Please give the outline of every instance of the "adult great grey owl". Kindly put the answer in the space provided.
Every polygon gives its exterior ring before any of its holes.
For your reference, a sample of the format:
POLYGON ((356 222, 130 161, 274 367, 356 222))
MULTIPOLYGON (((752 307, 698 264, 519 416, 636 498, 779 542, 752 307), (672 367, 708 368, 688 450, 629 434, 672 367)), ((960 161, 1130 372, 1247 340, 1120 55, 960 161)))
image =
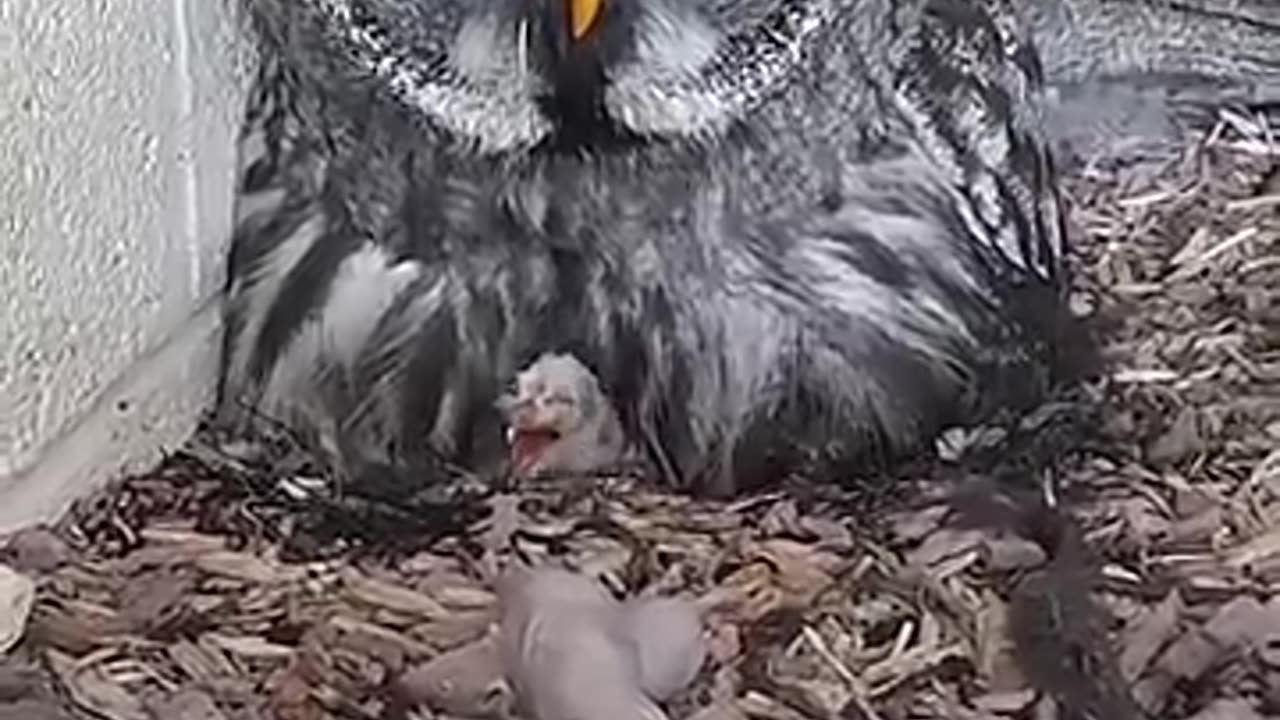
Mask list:
POLYGON ((372 466, 409 468, 435 454, 480 467, 503 454, 496 399, 519 368, 544 352, 570 352, 591 367, 615 402, 627 433, 674 484, 730 491, 818 459, 836 463, 912 451, 943 428, 1034 397, 1043 388, 1062 291, 1063 220, 1042 120, 1042 66, 1027 29, 1034 21, 1004 0, 243 0, 262 60, 244 127, 237 224, 229 264, 221 408, 232 417, 248 409, 277 419, 315 439, 355 475, 372 466))

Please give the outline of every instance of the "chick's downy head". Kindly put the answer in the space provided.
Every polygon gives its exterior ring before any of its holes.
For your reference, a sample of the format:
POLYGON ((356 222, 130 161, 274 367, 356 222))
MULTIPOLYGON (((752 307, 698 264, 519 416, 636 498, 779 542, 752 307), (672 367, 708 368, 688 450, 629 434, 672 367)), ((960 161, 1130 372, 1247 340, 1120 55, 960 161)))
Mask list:
POLYGON ((520 475, 544 470, 572 470, 585 463, 607 460, 600 454, 612 452, 617 441, 616 418, 593 373, 573 355, 548 353, 541 356, 517 375, 514 392, 500 397, 498 404, 508 423, 507 437, 510 445, 514 470, 520 475))

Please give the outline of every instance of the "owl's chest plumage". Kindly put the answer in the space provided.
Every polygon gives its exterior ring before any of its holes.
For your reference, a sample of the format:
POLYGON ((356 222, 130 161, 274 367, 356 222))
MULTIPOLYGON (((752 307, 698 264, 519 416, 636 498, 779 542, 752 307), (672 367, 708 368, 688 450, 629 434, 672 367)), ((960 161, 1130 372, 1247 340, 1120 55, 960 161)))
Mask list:
POLYGON ((655 249, 670 249, 695 243, 697 235, 713 231, 718 223, 712 218, 728 205, 726 184, 711 158, 682 156, 666 151, 631 150, 624 154, 600 155, 537 153, 496 162, 456 161, 437 155, 408 181, 405 213, 413 218, 409 255, 428 257, 447 254, 452 262, 489 252, 507 255, 513 263, 553 252, 574 254, 587 261, 616 265, 655 249))

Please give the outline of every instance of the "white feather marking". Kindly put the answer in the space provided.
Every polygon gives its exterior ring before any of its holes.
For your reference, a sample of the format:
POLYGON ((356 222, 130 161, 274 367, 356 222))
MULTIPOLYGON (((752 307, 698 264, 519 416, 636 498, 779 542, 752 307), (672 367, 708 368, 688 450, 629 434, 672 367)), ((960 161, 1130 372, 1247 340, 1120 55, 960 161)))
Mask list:
POLYGON ((355 63, 371 76, 382 79, 402 102, 426 116, 432 123, 474 144, 481 153, 505 152, 535 145, 551 131, 551 125, 536 106, 533 76, 514 72, 517 64, 516 51, 509 42, 501 42, 492 22, 476 20, 463 24, 450 63, 432 63, 420 58, 408 56, 375 27, 353 21, 351 0, 317 0, 318 7, 327 14, 329 28, 347 43, 355 63), (470 71, 474 73, 478 65, 486 81, 478 82, 468 75, 467 63, 471 63, 470 71), (459 47, 465 57, 463 67, 457 67, 459 47), (484 51, 492 56, 485 60, 484 51))
POLYGON ((636 51, 636 64, 644 67, 656 77, 662 74, 678 77, 698 74, 714 55, 722 35, 699 18, 691 17, 676 18, 670 13, 659 10, 659 6, 643 16, 637 32, 636 51))
POLYGON ((385 250, 369 243, 344 260, 335 278, 328 298, 320 315, 306 323, 295 336, 274 369, 268 386, 272 394, 281 394, 300 390, 298 383, 307 381, 323 368, 334 365, 349 367, 362 350, 375 326, 399 293, 422 273, 422 265, 416 261, 395 262, 385 250))
POLYGON ((527 77, 530 75, 529 52, 529 24, 527 20, 522 19, 518 24, 517 35, 517 65, 520 76, 528 83, 527 77))
POLYGON ((776 37, 779 50, 737 51, 727 46, 728 37, 716 31, 691 12, 674 18, 654 8, 642 21, 636 58, 620 66, 611 76, 604 103, 612 118, 639 133, 706 138, 717 136, 772 87, 799 61, 812 36, 827 23, 834 11, 833 0, 811 0, 802 8, 793 33, 776 37))
MULTIPOLYGON (((379 348, 370 347, 370 335, 375 326, 382 322, 394 296, 389 289, 385 294, 370 287, 369 283, 396 285, 401 289, 425 270, 416 262, 389 264, 386 256, 366 248, 345 262, 343 275, 348 281, 337 284, 321 319, 310 324, 290 348, 285 358, 277 365, 264 394, 262 406, 268 413, 276 416, 305 413, 315 394, 316 372, 333 364, 345 353, 344 367, 350 368, 361 354, 380 355, 396 347, 395 363, 387 369, 396 374, 410 358, 405 349, 411 347, 413 336, 421 330, 429 316, 441 310, 445 283, 443 278, 417 294, 409 307, 397 318, 393 331, 379 348), (341 344, 347 347, 329 355, 334 346, 324 344, 341 332, 342 326, 349 329, 341 344), (338 295, 345 295, 362 305, 362 310, 334 309, 341 300, 338 295)), ((373 386, 359 388, 363 395, 351 400, 357 404, 347 417, 394 413, 400 390, 398 379, 394 377, 374 378, 373 386)))
POLYGON ((231 378, 244 378, 248 369, 248 362, 267 314, 280 290, 282 282, 290 271, 321 236, 326 223, 324 213, 316 213, 303 222, 292 234, 245 274, 235 279, 231 294, 234 301, 244 309, 244 324, 237 342, 238 353, 230 360, 231 378))
POLYGON ((815 280, 815 291, 817 295, 835 300, 842 314, 852 318, 859 318, 868 324, 893 330, 901 322, 898 292, 885 286, 864 274, 839 270, 849 266, 840 258, 844 250, 843 243, 838 243, 825 238, 818 238, 805 241, 798 250, 797 259, 803 259, 815 280))
POLYGON ((257 214, 270 213, 280 208, 288 197, 288 193, 285 187, 273 187, 260 192, 243 194, 236 198, 234 210, 234 220, 237 226, 257 214))

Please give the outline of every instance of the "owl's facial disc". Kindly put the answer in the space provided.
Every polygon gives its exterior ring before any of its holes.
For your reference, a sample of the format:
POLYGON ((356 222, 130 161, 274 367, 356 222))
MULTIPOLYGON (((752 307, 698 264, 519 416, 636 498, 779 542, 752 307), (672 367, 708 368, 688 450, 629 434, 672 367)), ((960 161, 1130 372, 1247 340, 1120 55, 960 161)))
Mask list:
POLYGON ((789 73, 810 33, 823 27, 834 3, 830 0, 642 0, 537 0, 523 6, 543 28, 545 39, 539 67, 545 84, 537 100, 559 144, 600 146, 604 143, 641 141, 656 137, 715 138, 789 73), (747 2, 752 10, 739 10, 747 2))

